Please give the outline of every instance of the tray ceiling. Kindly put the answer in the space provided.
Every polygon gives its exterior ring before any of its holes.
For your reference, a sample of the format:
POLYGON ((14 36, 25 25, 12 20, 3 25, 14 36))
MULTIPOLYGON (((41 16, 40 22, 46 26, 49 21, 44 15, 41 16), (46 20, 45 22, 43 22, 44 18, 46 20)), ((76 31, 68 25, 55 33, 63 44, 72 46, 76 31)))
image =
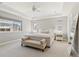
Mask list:
POLYGON ((35 18, 43 17, 53 15, 53 16, 58 15, 62 13, 63 3, 64 2, 3 2, 4 5, 6 5, 12 9, 17 11, 18 12, 19 12, 25 15, 25 16, 30 17, 34 19, 35 18), (34 9, 35 9, 35 10, 34 11, 34 9))

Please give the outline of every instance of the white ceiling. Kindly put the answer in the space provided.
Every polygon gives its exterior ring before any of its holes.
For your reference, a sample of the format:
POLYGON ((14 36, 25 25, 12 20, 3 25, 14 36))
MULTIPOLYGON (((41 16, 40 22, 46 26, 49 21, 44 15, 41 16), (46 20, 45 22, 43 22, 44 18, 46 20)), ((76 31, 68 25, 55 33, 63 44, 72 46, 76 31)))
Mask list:
MULTIPOLYGON (((0 6, 1 6, 0 11, 1 9, 7 11, 10 13, 11 12, 11 13, 17 14, 19 16, 20 15, 20 16, 24 16, 26 18, 30 19, 30 20, 37 20, 37 19, 40 19, 44 17, 61 16, 63 15, 67 15, 73 8, 76 4, 79 4, 79 3, 74 2, 73 4, 72 2, 65 3, 65 2, 2 2, 2 3, 0 3, 0 6), (33 5, 35 5, 36 8, 36 11, 34 13, 32 9, 33 5), (9 9, 10 11, 8 11, 9 9), (2 5, 3 5, 3 6, 2 5)), ((79 6, 79 5, 78 5, 79 6)))
POLYGON ((40 17, 45 17, 53 15, 54 16, 59 15, 63 13, 63 9, 62 11, 63 7, 63 2, 4 2, 1 4, 3 4, 9 7, 14 10, 16 10, 16 11, 21 13, 28 17, 32 17, 30 18, 36 19, 40 17), (37 9, 35 12, 32 11, 33 3, 37 9))

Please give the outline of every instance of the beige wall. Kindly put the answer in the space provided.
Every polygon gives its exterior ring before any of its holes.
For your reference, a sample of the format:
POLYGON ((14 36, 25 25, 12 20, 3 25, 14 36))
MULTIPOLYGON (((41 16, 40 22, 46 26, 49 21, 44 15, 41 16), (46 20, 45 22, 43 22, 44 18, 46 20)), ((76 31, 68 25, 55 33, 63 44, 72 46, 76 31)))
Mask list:
POLYGON ((34 21, 32 21, 32 30, 33 28, 33 23, 35 23, 39 25, 37 27, 40 29, 51 30, 55 32, 55 30, 57 30, 61 29, 61 30, 64 34, 66 39, 67 37, 67 16, 57 16, 59 17, 54 17, 42 19, 34 21), (61 27, 61 28, 60 29, 60 27, 61 27))
POLYGON ((23 19, 22 22, 22 26, 23 32, 31 32, 31 21, 29 20, 23 19))

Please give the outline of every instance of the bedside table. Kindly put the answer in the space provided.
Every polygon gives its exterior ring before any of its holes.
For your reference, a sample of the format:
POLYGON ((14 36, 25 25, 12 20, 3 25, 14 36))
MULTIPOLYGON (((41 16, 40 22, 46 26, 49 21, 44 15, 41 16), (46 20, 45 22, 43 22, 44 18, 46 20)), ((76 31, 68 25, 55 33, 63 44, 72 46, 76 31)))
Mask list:
POLYGON ((58 41, 62 41, 63 39, 63 34, 56 34, 56 40, 58 41))

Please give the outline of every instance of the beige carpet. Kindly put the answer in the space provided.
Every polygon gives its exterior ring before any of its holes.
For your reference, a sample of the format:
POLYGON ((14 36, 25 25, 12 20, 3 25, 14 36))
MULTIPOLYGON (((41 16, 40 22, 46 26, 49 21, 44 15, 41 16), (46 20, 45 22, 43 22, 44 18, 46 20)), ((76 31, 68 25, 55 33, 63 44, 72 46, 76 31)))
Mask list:
POLYGON ((15 40, 17 41, 13 41, 10 43, 5 44, 7 45, 3 44, 5 45, 0 45, 0 57, 69 57, 70 49, 71 46, 66 42, 54 41, 54 42, 51 47, 51 48, 46 49, 45 52, 40 51, 40 50, 27 47, 24 47, 20 46, 20 40, 15 40))

